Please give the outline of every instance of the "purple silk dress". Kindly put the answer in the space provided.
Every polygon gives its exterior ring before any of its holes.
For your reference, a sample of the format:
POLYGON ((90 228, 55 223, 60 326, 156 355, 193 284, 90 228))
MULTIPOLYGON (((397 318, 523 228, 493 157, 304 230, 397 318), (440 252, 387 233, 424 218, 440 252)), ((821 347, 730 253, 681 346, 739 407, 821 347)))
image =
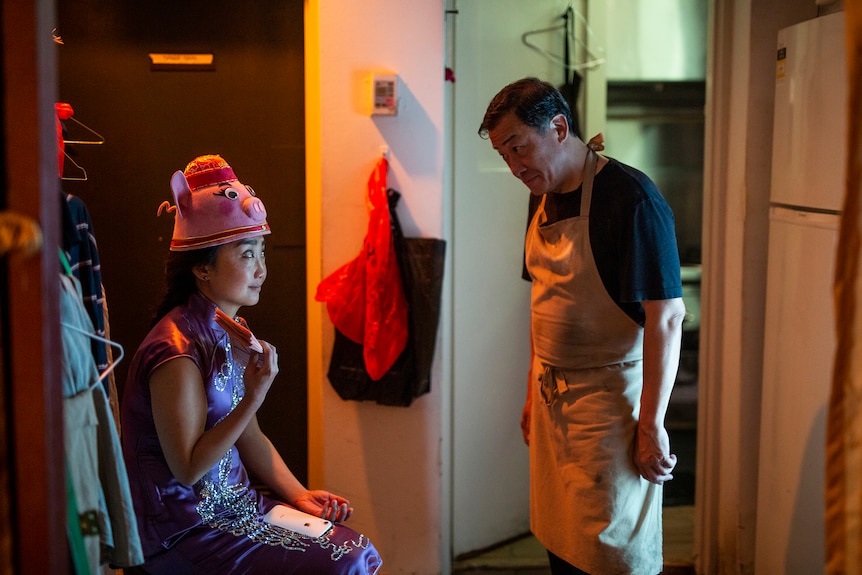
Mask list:
POLYGON ((244 365, 235 361, 228 335, 214 320, 216 305, 197 292, 187 304, 173 309, 151 330, 133 358, 122 398, 122 445, 145 558, 144 570, 153 575, 204 574, 319 574, 356 575, 377 573, 382 561, 376 549, 365 536, 339 524, 321 538, 312 538, 262 522, 262 516, 278 502, 254 490, 236 447, 229 450, 216 465, 193 486, 184 485, 173 477, 160 446, 153 419, 148 378, 155 368, 172 358, 187 357, 194 361, 203 375, 208 405, 206 429, 216 426, 242 399, 244 365))

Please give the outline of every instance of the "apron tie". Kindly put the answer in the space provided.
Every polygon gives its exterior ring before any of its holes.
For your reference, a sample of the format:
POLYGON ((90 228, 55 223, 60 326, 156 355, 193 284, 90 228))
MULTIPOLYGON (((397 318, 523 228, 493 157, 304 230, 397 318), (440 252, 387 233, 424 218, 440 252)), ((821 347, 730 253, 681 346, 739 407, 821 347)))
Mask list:
POLYGON ((541 394, 544 400, 546 405, 550 406, 554 404, 557 398, 568 390, 568 385, 564 371, 544 363, 544 373, 539 377, 541 394))
POLYGON ((604 150, 603 142, 604 142, 603 134, 600 132, 590 139, 586 146, 593 152, 599 152, 604 150))

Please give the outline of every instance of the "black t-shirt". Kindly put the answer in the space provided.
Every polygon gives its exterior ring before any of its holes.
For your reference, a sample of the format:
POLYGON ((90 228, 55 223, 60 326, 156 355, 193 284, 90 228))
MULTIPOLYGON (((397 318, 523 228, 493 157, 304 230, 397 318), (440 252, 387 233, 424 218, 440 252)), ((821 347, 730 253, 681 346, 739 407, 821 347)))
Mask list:
MULTIPOLYGON (((610 158, 608 163, 595 176, 590 211, 589 232, 593 254, 599 274, 608 293, 619 306, 640 325, 644 325, 644 313, 640 301, 670 299, 682 297, 679 256, 672 211, 650 178, 638 170, 610 158)), ((581 187, 571 193, 548 193, 544 208, 548 219, 545 225, 580 215, 581 187)), ((541 201, 541 197, 530 195, 529 223, 541 201)), ((524 279, 531 279, 524 266, 524 279)))

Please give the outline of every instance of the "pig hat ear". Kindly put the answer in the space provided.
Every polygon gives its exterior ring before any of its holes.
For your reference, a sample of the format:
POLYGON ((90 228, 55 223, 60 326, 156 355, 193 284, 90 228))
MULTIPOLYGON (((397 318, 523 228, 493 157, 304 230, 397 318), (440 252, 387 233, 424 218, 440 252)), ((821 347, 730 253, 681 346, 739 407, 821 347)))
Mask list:
POLYGON ((172 206, 168 201, 163 201, 160 205, 157 211, 157 216, 161 215, 163 211, 170 213, 175 213, 178 219, 183 217, 183 205, 188 206, 191 196, 191 191, 187 181, 183 172, 178 170, 173 175, 171 179, 171 187, 176 205, 172 206))
POLYGON ((163 202, 158 209, 159 216, 164 211, 176 213, 170 251, 185 251, 224 244, 237 240, 271 233, 266 218, 266 211, 262 201, 254 195, 253 190, 239 181, 226 161, 216 154, 199 157, 189 163, 184 172, 176 171, 171 178, 171 187, 176 205, 172 206, 167 202, 163 202))
POLYGON ((187 180, 183 172, 178 170, 172 175, 171 182, 171 186, 176 204, 177 217, 183 217, 183 206, 188 206, 191 199, 191 191, 187 180))

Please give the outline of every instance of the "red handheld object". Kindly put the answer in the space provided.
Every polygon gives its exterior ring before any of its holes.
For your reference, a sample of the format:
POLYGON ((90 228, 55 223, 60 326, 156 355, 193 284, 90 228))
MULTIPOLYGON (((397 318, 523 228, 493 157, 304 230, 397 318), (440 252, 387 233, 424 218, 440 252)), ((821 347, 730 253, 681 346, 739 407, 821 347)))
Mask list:
POLYGON ((227 315, 221 309, 216 308, 215 322, 225 329, 234 344, 246 349, 259 353, 263 353, 263 349, 260 343, 249 329, 241 318, 235 320, 227 315))

